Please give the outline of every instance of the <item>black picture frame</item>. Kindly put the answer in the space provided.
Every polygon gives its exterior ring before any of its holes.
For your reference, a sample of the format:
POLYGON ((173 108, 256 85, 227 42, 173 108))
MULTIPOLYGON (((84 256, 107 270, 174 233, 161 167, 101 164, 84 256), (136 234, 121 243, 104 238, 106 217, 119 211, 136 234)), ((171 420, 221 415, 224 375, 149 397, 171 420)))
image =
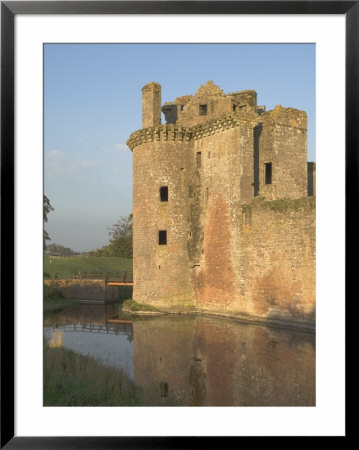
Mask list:
MULTIPOLYGON (((318 14, 322 15, 335 14, 345 15, 346 25, 346 215, 346 298, 354 289, 355 277, 351 276, 349 270, 358 241, 358 220, 353 212, 353 206, 358 205, 358 184, 359 96, 359 1, 168 1, 79 1, 3 1, 1 7, 1 180, 1 272, 1 448, 12 449, 70 449, 81 448, 86 449, 141 448, 199 448, 210 445, 226 445, 228 440, 234 438, 218 437, 25 437, 14 436, 14 244, 14 57, 14 19, 17 14, 217 14, 318 14)), ((349 436, 348 426, 345 437, 349 436)))

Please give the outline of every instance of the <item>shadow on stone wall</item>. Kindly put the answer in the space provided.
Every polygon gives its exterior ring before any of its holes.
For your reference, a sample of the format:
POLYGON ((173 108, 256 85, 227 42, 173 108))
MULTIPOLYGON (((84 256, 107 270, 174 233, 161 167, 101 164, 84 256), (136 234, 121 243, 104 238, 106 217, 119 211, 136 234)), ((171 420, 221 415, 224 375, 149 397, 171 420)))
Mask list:
POLYGON ((119 286, 118 289, 118 300, 122 302, 128 299, 132 299, 133 290, 133 286, 119 286))

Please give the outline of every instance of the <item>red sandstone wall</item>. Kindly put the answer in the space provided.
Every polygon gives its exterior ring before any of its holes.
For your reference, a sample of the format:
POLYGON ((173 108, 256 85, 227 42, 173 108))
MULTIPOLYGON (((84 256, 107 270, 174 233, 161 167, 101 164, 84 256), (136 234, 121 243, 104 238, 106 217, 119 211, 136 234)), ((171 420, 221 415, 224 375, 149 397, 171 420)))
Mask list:
POLYGON ((268 318, 299 321, 315 323, 315 265, 316 261, 315 230, 315 199, 307 198, 292 200, 280 200, 272 202, 257 201, 244 210, 239 225, 239 229, 241 245, 234 255, 236 271, 239 275, 236 285, 239 289, 241 300, 239 304, 245 306, 245 311, 256 316, 262 316, 268 318))
POLYGON ((202 157, 201 184, 201 224, 203 231, 202 256, 200 266, 195 268, 193 278, 196 291, 197 308, 220 310, 226 311, 235 294, 235 274, 231 259, 232 250, 240 245, 239 239, 236 240, 236 219, 232 209, 245 202, 250 202, 253 198, 254 193, 253 180, 253 125, 249 117, 247 121, 243 120, 240 126, 195 141, 195 152, 201 151, 202 157))
POLYGON ((268 202, 257 199, 249 205, 235 207, 230 211, 228 205, 218 199, 209 218, 207 229, 207 240, 205 246, 205 259, 202 269, 198 273, 198 279, 202 281, 197 287, 197 308, 220 312, 243 314, 266 319, 311 323, 315 322, 315 202, 311 197, 297 200, 283 200, 268 202))

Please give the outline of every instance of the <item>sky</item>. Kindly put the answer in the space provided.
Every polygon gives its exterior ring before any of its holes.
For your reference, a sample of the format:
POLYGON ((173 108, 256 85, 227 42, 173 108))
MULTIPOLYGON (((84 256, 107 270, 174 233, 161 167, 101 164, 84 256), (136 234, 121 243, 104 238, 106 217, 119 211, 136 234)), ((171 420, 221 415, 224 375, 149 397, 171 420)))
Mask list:
POLYGON ((278 104, 306 111, 308 118, 308 161, 315 161, 315 44, 44 44, 44 194, 48 196, 54 209, 48 216, 48 222, 45 227, 51 239, 48 244, 54 243, 69 247, 76 251, 87 251, 107 245, 109 238, 109 229, 122 216, 128 216, 132 211, 132 153, 125 144, 132 132, 141 128, 142 109, 141 88, 152 80, 162 85, 162 104, 184 95, 193 95, 201 85, 211 80, 227 93, 253 88, 257 93, 258 105, 265 105, 268 111, 278 104))

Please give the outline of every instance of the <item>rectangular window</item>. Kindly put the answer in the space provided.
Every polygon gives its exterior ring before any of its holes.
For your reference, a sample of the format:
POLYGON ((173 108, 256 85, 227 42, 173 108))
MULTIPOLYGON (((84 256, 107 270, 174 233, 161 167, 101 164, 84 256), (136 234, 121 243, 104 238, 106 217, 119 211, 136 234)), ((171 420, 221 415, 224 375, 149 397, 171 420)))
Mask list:
POLYGON ((201 152, 197 152, 196 155, 197 168, 201 168, 201 152))
POLYGON ((160 189, 160 198, 161 202, 167 202, 168 200, 168 186, 161 186, 160 189))
POLYGON ((207 104, 203 104, 205 105, 199 105, 199 115, 207 115, 207 104))
POLYGON ((159 242, 158 240, 159 245, 166 245, 167 243, 167 231, 165 230, 159 230, 159 242))
POLYGON ((265 184, 272 184, 272 164, 270 161, 269 163, 265 163, 265 184))

